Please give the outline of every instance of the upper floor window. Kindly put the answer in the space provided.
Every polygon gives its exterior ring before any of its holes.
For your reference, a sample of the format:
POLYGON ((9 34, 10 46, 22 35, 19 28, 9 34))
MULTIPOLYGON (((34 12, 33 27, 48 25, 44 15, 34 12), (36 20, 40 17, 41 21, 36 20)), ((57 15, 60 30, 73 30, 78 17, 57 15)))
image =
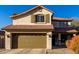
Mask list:
POLYGON ((71 23, 72 22, 53 22, 54 26, 57 27, 65 27, 72 26, 71 23))
POLYGON ((73 24, 70 22, 68 22, 68 25, 71 26, 73 24))
POLYGON ((44 15, 40 14, 38 15, 36 15, 36 22, 44 22, 44 15))

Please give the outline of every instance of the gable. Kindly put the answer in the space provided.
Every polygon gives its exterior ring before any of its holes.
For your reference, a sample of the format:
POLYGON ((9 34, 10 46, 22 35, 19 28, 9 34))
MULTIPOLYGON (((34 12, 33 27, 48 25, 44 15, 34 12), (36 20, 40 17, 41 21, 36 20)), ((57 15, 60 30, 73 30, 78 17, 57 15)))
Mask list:
POLYGON ((47 14, 52 14, 53 12, 42 6, 38 6, 34 8, 32 8, 32 9, 22 13, 11 16, 11 18, 15 19, 20 17, 29 15, 37 13, 35 14, 40 14, 40 13, 45 14, 49 13, 47 14))
MULTIPOLYGON (((44 24, 49 24, 49 22, 51 25, 50 19, 51 21, 51 15, 53 14, 48 11, 44 9, 40 9, 40 10, 35 10, 31 12, 28 14, 27 14, 14 18, 13 23, 13 25, 25 25, 32 24, 30 25, 36 24, 35 21, 35 15, 39 14, 43 14, 44 16, 45 21, 46 23, 44 24), (39 11, 41 10, 41 12, 39 11), (49 20, 48 21, 48 19, 49 19, 49 20)), ((41 24, 42 24, 42 23, 41 22, 41 24)))

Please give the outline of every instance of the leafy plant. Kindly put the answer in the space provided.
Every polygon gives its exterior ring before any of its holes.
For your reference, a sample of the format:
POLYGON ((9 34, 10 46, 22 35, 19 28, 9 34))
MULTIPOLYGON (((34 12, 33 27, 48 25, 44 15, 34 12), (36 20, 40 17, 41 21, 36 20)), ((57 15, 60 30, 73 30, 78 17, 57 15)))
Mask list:
POLYGON ((77 36, 72 37, 72 38, 68 44, 67 43, 67 48, 72 49, 75 53, 79 53, 79 35, 77 36))

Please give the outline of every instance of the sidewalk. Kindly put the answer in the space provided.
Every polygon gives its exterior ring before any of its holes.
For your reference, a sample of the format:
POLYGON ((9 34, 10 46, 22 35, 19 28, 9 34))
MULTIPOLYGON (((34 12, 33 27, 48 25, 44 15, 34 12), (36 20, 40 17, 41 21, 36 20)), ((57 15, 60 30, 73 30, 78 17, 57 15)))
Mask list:
POLYGON ((66 48, 59 48, 57 49, 47 50, 48 54, 74 54, 74 52, 66 48))

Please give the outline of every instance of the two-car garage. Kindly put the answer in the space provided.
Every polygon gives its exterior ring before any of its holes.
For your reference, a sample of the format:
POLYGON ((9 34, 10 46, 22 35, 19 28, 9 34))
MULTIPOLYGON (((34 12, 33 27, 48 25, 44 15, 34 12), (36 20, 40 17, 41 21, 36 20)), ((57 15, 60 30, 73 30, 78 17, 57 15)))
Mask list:
POLYGON ((52 30, 53 26, 51 25, 12 25, 8 26, 4 28, 5 30, 5 48, 8 49, 24 49, 22 48, 26 49, 30 49, 28 48, 33 49, 31 48, 36 49, 38 48, 39 50, 40 48, 47 49, 51 49, 52 37, 52 30))
POLYGON ((12 42, 11 40, 12 44, 11 43, 12 47, 13 48, 46 48, 46 40, 47 42, 46 38, 46 36, 47 38, 46 33, 13 33, 12 36, 12 42))

